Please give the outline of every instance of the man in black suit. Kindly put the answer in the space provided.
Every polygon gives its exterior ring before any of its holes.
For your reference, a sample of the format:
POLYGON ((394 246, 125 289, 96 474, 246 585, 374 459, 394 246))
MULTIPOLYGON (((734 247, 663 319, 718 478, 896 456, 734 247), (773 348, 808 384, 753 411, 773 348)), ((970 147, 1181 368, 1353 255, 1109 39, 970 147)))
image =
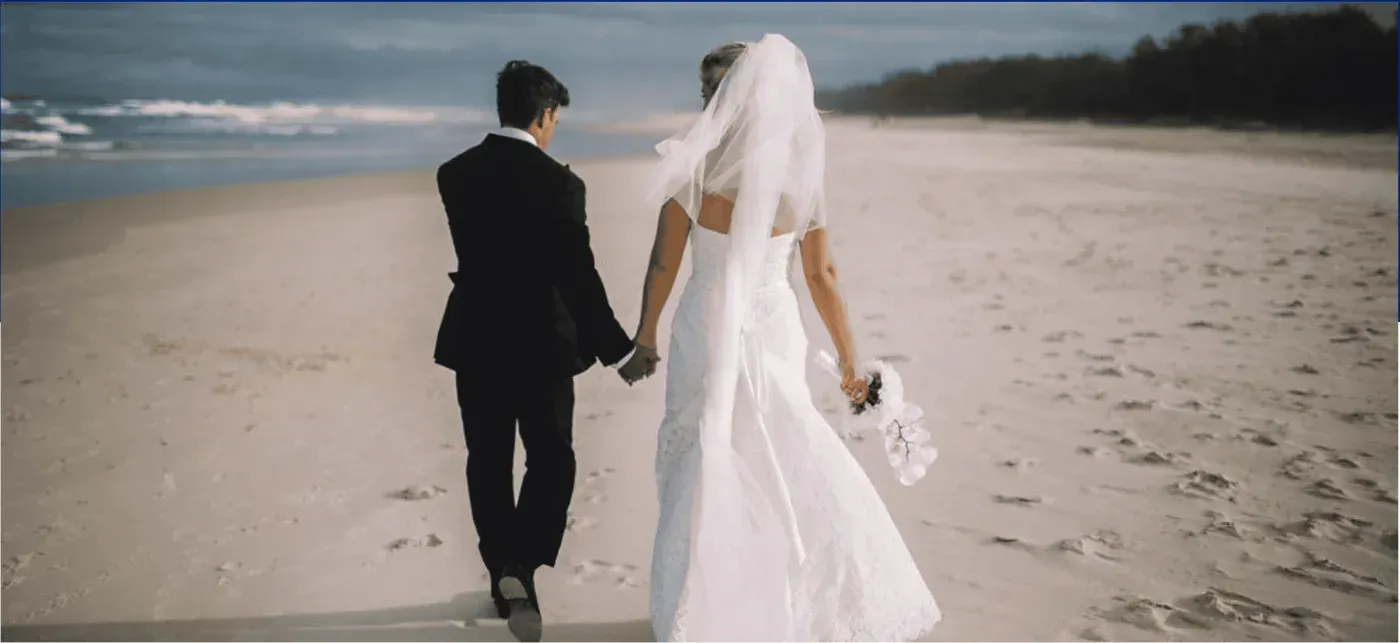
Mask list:
MULTIPOLYGON (((497 111, 503 129, 439 167, 437 180, 458 262, 435 350, 435 362, 454 371, 467 450, 468 489, 481 555, 491 577, 493 602, 520 640, 539 640, 541 626, 532 573, 541 565, 554 566, 562 541, 577 468, 572 446, 573 378, 597 362, 616 366, 634 350, 634 343, 616 320, 595 265, 586 224, 584 182, 569 169, 545 153, 563 108, 569 106, 569 91, 547 69, 522 61, 510 61, 497 77, 497 111), (512 471, 517 426, 526 452, 526 474, 516 503, 512 471)), ((622 374, 630 382, 656 365, 654 355, 628 361, 622 374)))

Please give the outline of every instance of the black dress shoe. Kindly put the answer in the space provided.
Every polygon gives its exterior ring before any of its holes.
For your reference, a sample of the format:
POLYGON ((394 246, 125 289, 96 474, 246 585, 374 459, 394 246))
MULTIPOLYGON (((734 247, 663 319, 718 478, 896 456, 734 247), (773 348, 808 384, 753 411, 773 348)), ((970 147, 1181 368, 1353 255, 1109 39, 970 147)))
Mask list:
POLYGON ((534 593, 532 573, 527 569, 520 567, 508 567, 503 572, 497 588, 508 607, 507 624, 510 631, 522 643, 534 643, 540 641, 542 636, 542 620, 534 593))
POLYGON ((490 595, 497 614, 502 619, 506 619, 509 614, 509 603, 502 595, 499 588, 500 574, 496 572, 489 572, 490 586, 490 595))

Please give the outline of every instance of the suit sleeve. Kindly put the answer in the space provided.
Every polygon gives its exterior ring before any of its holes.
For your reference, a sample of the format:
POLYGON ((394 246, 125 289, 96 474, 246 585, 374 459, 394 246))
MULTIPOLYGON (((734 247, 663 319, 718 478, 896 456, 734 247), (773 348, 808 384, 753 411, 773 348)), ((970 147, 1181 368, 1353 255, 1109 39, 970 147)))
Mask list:
POLYGON ((611 307, 590 246, 590 236, 586 221, 586 189, 581 179, 569 172, 556 212, 548 220, 547 238, 554 283, 562 292, 577 326, 581 339, 596 348, 597 358, 606 365, 617 364, 632 348, 632 340, 618 322, 611 307))

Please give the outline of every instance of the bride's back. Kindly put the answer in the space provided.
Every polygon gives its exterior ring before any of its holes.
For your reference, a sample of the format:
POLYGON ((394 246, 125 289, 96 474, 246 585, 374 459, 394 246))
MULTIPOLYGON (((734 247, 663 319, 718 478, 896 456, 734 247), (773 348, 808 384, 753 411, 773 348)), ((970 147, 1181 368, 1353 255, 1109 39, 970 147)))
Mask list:
MULTIPOLYGON (((731 228, 737 192, 731 189, 722 191, 718 194, 704 193, 700 200, 697 214, 693 215, 695 224, 710 231, 727 235, 731 228)), ((786 199, 782 199, 770 235, 776 237, 793 232, 789 223, 795 218, 786 199)))

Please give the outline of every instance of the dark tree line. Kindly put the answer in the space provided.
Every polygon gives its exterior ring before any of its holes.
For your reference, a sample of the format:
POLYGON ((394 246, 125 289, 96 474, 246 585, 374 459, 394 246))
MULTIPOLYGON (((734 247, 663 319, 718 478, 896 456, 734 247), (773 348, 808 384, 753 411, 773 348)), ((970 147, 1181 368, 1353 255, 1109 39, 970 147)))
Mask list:
POLYGON ((929 70, 896 73, 876 84, 818 93, 818 103, 824 108, 851 113, 894 115, 975 114, 993 117, 1058 118, 1239 124, 1254 122, 1287 127, 1342 129, 1395 129, 1397 120, 1397 27, 1384 29, 1365 12, 1346 6, 1322 13, 1260 14, 1241 22, 1227 21, 1208 27, 1189 23, 1161 42, 1145 36, 1122 61, 1098 54, 1054 57, 1029 56, 949 62, 929 70))

